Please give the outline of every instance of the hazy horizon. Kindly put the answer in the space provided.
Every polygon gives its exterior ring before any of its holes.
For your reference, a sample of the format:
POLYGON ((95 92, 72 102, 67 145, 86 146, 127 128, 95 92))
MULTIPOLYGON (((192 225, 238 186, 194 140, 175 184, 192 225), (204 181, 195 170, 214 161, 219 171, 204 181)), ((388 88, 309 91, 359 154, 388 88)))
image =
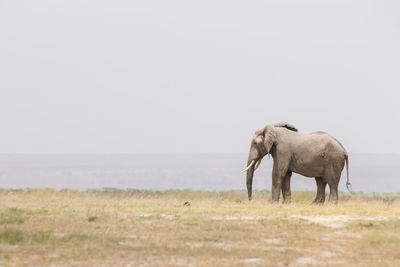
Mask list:
MULTIPOLYGON (((239 172, 246 166, 247 153, 225 154, 184 154, 132 155, 125 154, 115 155, 23 155, 8 155, 0 154, 0 188, 48 188, 61 189, 66 188, 82 190, 109 187, 122 189, 129 188, 156 190, 181 189, 204 190, 245 190, 246 175, 239 172)), ((354 192, 377 193, 400 192, 400 186, 396 172, 400 162, 400 155, 358 154, 350 154, 349 166, 350 178, 354 192)), ((253 188, 260 190, 270 190, 272 181, 272 160, 266 157, 255 174, 253 188)), ((293 191, 305 190, 316 191, 315 179, 293 174, 291 182, 293 191)), ((347 192, 345 185, 346 179, 346 174, 343 170, 339 190, 347 192)))

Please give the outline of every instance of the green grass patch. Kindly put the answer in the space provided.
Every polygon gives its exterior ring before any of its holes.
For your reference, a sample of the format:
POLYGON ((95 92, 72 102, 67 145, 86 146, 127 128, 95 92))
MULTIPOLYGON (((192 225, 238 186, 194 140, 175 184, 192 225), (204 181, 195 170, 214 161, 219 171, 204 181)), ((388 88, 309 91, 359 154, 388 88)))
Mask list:
POLYGON ((288 241, 288 244, 291 245, 299 243, 310 242, 315 242, 316 240, 315 238, 311 236, 302 235, 300 236, 296 236, 292 238, 291 237, 288 241))
POLYGON ((32 234, 31 237, 32 241, 38 243, 46 243, 51 241, 51 242, 55 240, 55 238, 52 232, 53 231, 40 231, 32 234))
POLYGON ((194 226, 199 225, 199 224, 203 219, 199 217, 186 217, 179 219, 179 221, 186 225, 190 226, 194 226))
POLYGON ((77 233, 73 233, 61 238, 60 241, 65 242, 71 242, 80 241, 78 242, 87 241, 96 240, 97 238, 97 236, 93 235, 77 233))
POLYGON ((52 231, 47 231, 27 232, 17 229, 5 229, 0 232, 0 243, 7 243, 13 245, 21 243, 30 244, 36 244, 34 243, 45 244, 59 242, 63 243, 74 242, 81 242, 90 241, 98 239, 97 236, 88 234, 75 233, 59 238, 55 237, 52 231))
POLYGON ((47 231, 31 232, 33 233, 23 231, 18 229, 5 229, 1 231, 0 232, 0 242, 3 243, 7 243, 13 245, 20 243, 46 243, 50 241, 54 241, 54 236, 52 232, 51 231, 47 231))
POLYGON ((375 236, 371 236, 366 239, 367 242, 372 245, 387 245, 389 244, 400 245, 400 238, 396 236, 390 235, 373 235, 375 236))
POLYGON ((43 215, 48 214, 49 211, 45 209, 38 209, 34 210, 25 210, 26 214, 29 215, 43 215))
POLYGON ((206 242, 219 242, 221 241, 215 238, 209 237, 205 237, 203 240, 206 242))
POLYGON ((1 218, 0 220, 0 224, 22 224, 24 223, 24 219, 21 217, 8 217, 4 218, 1 218))
POLYGON ((14 245, 23 241, 26 237, 23 231, 16 229, 5 229, 1 231, 0 232, 0 242, 9 244, 14 245))
POLYGON ((140 219, 145 220, 150 220, 159 219, 160 217, 161 216, 151 215, 146 215, 144 216, 139 216, 140 219))
POLYGON ((4 214, 13 215, 21 215, 25 213, 25 210, 23 209, 21 209, 13 207, 11 208, 9 208, 4 211, 4 214))
POLYGON ((47 214, 48 212, 48 210, 44 209, 23 209, 14 207, 6 209, 1 213, 4 215, 36 215, 47 214))
POLYGON ((46 214, 49 212, 46 210, 40 209, 36 210, 24 209, 12 207, 2 211, 0 214, 0 225, 3 224, 23 224, 25 221, 27 216, 32 216, 46 214))
POLYGON ((284 218, 266 218, 258 220, 258 224, 259 223, 264 226, 278 225, 285 224, 289 223, 289 220, 284 218))

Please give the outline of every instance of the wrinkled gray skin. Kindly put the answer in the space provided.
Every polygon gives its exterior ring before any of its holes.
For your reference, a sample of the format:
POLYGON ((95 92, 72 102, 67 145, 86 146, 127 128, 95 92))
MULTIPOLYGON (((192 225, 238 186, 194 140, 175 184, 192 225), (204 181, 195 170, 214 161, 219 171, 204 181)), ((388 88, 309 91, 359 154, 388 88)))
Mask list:
MULTIPOLYGON (((344 147, 334 138, 328 134, 323 132, 316 132, 308 134, 298 133, 296 128, 292 125, 286 122, 283 122, 272 125, 268 125, 262 129, 257 130, 252 138, 250 150, 248 158, 247 167, 254 160, 256 162, 262 159, 266 154, 271 154, 273 159, 272 184, 272 202, 279 202, 280 194, 282 190, 283 200, 284 204, 291 201, 290 179, 293 172, 300 174, 307 177, 314 177, 317 184, 317 195, 312 203, 324 203, 325 199, 325 190, 327 183, 330 188, 329 202, 337 203, 338 199, 338 185, 345 162, 347 166, 347 181, 346 185, 349 186, 348 167, 348 155, 344 147)), ((252 200, 252 184, 254 171, 256 163, 247 172, 247 187, 249 200, 252 200)))

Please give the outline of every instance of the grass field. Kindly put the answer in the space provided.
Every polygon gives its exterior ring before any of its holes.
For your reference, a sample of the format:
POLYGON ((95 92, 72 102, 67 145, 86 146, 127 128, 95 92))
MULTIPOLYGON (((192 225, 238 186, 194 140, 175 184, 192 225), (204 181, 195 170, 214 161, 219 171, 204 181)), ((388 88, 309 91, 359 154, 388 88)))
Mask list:
POLYGON ((244 191, 215 192, 197 191, 149 191, 108 189, 81 192, 68 190, 37 189, 33 190, 0 190, 0 265, 57 265, 92 266, 96 265, 115 266, 255 266, 400 266, 400 194, 383 195, 367 194, 340 194, 339 205, 310 205, 315 192, 293 192, 292 203, 288 205, 269 205, 270 192, 254 192, 253 199, 250 203, 244 191))

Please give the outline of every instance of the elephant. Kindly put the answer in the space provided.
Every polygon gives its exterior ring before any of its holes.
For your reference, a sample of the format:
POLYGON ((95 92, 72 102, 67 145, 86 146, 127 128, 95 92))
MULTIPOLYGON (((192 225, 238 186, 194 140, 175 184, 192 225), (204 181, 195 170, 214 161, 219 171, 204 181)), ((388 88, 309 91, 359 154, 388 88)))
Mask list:
POLYGON ((254 172, 259 166, 263 157, 270 154, 273 159, 272 182, 272 203, 279 203, 280 191, 282 191, 283 203, 289 203, 291 199, 290 179, 293 172, 311 178, 315 178, 317 186, 317 193, 313 203, 317 204, 321 204, 325 202, 325 190, 327 183, 330 189, 329 202, 337 204, 338 200, 338 186, 345 163, 346 167, 347 178, 346 187, 350 191, 351 185, 349 179, 348 154, 342 144, 336 139, 327 133, 320 131, 306 134, 298 132, 297 128, 291 124, 286 122, 281 122, 267 125, 263 128, 256 131, 251 142, 247 163, 247 168, 241 172, 247 172, 247 177, 246 181, 248 194, 248 199, 252 200, 252 185, 254 172))

